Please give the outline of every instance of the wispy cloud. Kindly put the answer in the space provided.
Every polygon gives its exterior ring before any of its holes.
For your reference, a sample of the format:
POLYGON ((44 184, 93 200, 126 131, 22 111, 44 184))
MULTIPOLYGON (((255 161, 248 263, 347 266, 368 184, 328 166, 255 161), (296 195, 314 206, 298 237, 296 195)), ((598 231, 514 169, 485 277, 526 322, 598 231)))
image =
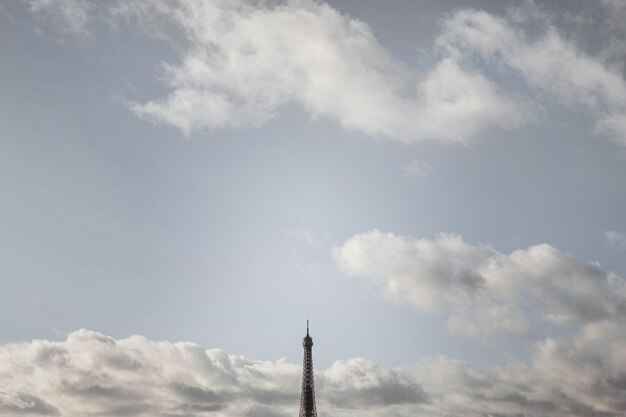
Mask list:
POLYGON ((408 177, 421 178, 430 176, 432 172, 432 165, 426 161, 420 160, 411 160, 402 166, 402 171, 404 175, 408 177))
POLYGON ((550 93, 565 105, 579 105, 591 110, 596 119, 596 132, 610 136, 617 143, 626 146, 626 84, 619 70, 611 67, 599 58, 587 55, 571 41, 563 37, 539 9, 523 12, 519 10, 514 16, 500 17, 479 10, 461 10, 444 22, 444 30, 438 40, 440 46, 461 59, 466 56, 477 56, 484 59, 484 65, 496 64, 516 71, 531 88, 550 93))
POLYGON ((606 241, 607 245, 615 249, 622 250, 626 250, 626 233, 617 231, 605 231, 604 234, 606 241))
POLYGON ((297 228, 283 231, 283 235, 287 241, 288 245, 305 246, 312 246, 318 248, 323 248, 327 246, 325 239, 312 230, 305 228, 297 228))
POLYGON ((97 8, 96 3, 91 0, 21 0, 44 28, 50 29, 57 34, 63 37, 69 37, 73 39, 80 38, 87 38, 91 36, 90 27, 94 20, 94 14, 97 8))

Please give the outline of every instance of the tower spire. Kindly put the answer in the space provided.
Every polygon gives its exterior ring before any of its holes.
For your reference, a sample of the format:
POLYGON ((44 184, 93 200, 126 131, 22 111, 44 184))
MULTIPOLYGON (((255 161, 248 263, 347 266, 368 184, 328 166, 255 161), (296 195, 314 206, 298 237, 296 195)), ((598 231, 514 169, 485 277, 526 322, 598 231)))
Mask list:
POLYGON ((312 351, 313 341, 309 334, 309 321, 307 318, 307 333, 303 341, 304 354, 303 365, 301 400, 299 417, 317 417, 315 400, 313 367, 312 356, 312 351))

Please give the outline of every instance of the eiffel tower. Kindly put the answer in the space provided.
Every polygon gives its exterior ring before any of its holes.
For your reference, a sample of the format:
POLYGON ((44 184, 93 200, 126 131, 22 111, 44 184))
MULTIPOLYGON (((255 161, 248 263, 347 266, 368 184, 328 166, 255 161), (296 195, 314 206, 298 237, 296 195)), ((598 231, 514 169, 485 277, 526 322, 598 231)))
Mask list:
POLYGON ((309 335, 309 322, 307 319, 307 332, 306 336, 303 340, 304 353, 302 381, 301 398, 299 417, 317 417, 316 407, 315 403, 314 382, 312 355, 313 340, 309 335))

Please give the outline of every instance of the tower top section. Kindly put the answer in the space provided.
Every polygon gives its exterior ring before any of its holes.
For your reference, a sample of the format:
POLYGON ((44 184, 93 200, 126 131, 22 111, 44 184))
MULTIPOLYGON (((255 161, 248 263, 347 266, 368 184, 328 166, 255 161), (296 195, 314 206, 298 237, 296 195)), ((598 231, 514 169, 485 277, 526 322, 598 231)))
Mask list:
POLYGON ((307 322, 307 333, 303 341, 304 353, 303 363, 302 384, 300 410, 299 417, 317 417, 315 401, 314 381, 314 377, 312 355, 312 349, 313 341, 309 334, 308 319, 307 322))
POLYGON ((306 335, 303 340, 303 346, 307 347, 311 347, 313 345, 313 341, 309 334, 309 321, 307 318, 307 331, 306 335))

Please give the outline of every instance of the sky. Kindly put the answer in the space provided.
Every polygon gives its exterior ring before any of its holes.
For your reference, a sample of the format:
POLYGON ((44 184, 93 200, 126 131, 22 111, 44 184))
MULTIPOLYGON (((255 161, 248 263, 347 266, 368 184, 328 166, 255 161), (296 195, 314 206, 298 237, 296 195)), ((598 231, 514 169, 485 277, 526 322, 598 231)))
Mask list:
POLYGON ((626 27, 626 2, 619 0, 584 1, 268 0, 12 0, 0 3, 0 414, 4 416, 164 416, 283 417, 298 413, 303 338, 310 319, 319 417, 483 416, 488 417, 626 416, 626 27))

